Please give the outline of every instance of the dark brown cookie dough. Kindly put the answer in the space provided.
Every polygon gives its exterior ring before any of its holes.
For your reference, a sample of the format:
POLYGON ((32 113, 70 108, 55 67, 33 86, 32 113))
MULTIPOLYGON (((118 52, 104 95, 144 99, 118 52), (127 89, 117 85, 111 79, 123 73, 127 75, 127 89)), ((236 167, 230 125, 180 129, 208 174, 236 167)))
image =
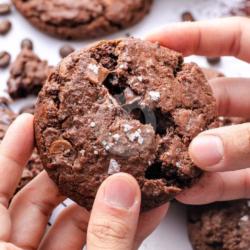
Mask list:
POLYGON ((144 17, 149 11, 153 0, 72 0, 31 0, 27 1, 19 0, 12 0, 18 10, 35 26, 45 32, 58 37, 70 39, 89 38, 100 36, 117 31, 130 26, 136 23, 144 17))
POLYGON ((216 105, 212 93, 200 68, 195 64, 184 64, 181 54, 152 43, 130 38, 122 40, 106 41, 99 42, 88 49, 75 52, 63 60, 59 66, 52 72, 39 95, 35 116, 35 132, 37 147, 43 163, 50 176, 57 184, 62 193, 68 196, 86 208, 91 208, 97 189, 103 180, 111 174, 119 172, 128 172, 136 178, 141 188, 142 194, 142 209, 146 210, 161 205, 191 185, 200 176, 200 172, 192 163, 188 154, 188 146, 193 137, 208 127, 214 120, 216 116, 216 105))
POLYGON ((21 52, 17 57, 15 61, 12 63, 10 71, 10 76, 7 83, 8 87, 8 92, 10 96, 14 99, 25 97, 29 95, 37 95, 40 90, 45 82, 48 75, 52 67, 48 66, 47 61, 41 60, 31 49, 23 48, 21 52))
POLYGON ((194 250, 250 250, 250 201, 241 200, 243 201, 224 202, 211 204, 212 205, 198 206, 193 206, 188 208, 188 227, 190 239, 194 250))
MULTIPOLYGON (((23 171, 20 181, 17 188, 15 192, 16 193, 21 189, 30 181, 43 170, 43 168, 39 155, 38 155, 36 150, 34 150, 34 151, 26 166, 23 171)), ((0 97, 0 142, 2 141, 8 128, 17 116, 10 108, 9 105, 10 101, 6 98, 0 97)))

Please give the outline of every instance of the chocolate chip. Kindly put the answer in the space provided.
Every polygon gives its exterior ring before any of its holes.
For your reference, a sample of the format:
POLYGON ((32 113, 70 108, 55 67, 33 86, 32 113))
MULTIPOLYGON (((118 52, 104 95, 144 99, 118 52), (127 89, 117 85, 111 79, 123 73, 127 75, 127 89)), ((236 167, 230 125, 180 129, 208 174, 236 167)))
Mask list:
POLYGON ((12 26, 10 21, 8 20, 2 20, 4 21, 0 21, 0 35, 4 35, 8 33, 10 31, 11 27, 12 26))
POLYGON ((212 65, 214 65, 220 63, 221 59, 220 57, 207 57, 207 62, 212 65))
POLYGON ((64 58, 66 57, 73 52, 74 52, 74 48, 69 45, 65 44, 67 45, 65 45, 61 47, 59 52, 61 57, 64 58))
POLYGON ((6 3, 7 4, 2 3, 4 4, 0 4, 0 15, 6 15, 10 13, 11 11, 11 5, 6 3))
POLYGON ((33 42, 29 39, 25 38, 27 39, 23 39, 21 42, 21 49, 24 49, 33 50, 33 42))
POLYGON ((195 21, 195 19, 191 12, 187 11, 185 12, 183 12, 182 15, 182 21, 187 22, 185 21, 190 21, 191 22, 195 21))
POLYGON ((6 68, 8 67, 10 63, 11 57, 9 53, 5 51, 1 51, 0 54, 0 68, 6 68))

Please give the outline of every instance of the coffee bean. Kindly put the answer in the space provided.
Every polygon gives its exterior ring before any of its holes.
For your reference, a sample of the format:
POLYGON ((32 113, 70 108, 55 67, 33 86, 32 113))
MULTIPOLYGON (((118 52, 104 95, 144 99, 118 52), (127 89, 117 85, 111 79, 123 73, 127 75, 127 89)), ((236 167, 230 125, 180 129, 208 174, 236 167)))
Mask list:
POLYGON ((10 21, 8 20, 2 20, 4 21, 0 21, 0 35, 4 35, 7 34, 10 30, 12 25, 10 21))
POLYGON ((23 39, 21 42, 21 49, 24 49, 33 50, 33 42, 29 39, 25 38, 27 39, 23 39))
POLYGON ((11 57, 9 53, 5 51, 1 51, 0 54, 0 68, 6 68, 8 67, 10 63, 11 57))
POLYGON ((187 22, 185 21, 190 21, 191 22, 195 21, 195 19, 192 14, 191 12, 187 11, 185 12, 183 12, 182 15, 182 21, 187 22))
POLYGON ((220 63, 221 59, 220 57, 207 57, 207 62, 212 65, 214 65, 220 63))
POLYGON ((74 48, 69 45, 65 44, 67 45, 65 45, 61 47, 59 52, 61 57, 64 58, 73 52, 74 52, 74 48))
POLYGON ((11 11, 11 5, 10 4, 6 4, 2 3, 4 4, 0 4, 0 15, 6 15, 10 13, 11 11))

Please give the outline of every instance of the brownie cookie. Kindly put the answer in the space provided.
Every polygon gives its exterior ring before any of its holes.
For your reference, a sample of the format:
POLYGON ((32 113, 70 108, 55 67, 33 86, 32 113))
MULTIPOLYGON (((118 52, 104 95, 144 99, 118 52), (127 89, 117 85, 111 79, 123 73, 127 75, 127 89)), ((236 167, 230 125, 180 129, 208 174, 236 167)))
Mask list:
POLYGON ((192 206, 188 208, 188 229, 191 242, 194 250, 250 250, 250 201, 242 200, 240 201, 236 201, 215 203, 210 205, 200 206, 192 206))
POLYGON ((110 175, 119 172, 126 172, 131 174, 138 180, 142 193, 142 209, 147 210, 163 204, 189 186, 198 179, 201 173, 193 164, 188 154, 188 147, 193 137, 208 127, 216 118, 216 104, 211 91, 201 70, 196 64, 184 64, 182 55, 153 43, 131 38, 121 40, 103 41, 98 43, 87 49, 75 52, 66 57, 56 69, 50 75, 39 96, 35 114, 35 133, 38 150, 44 166, 63 194, 90 210, 97 190, 102 181, 110 175))
POLYGON ((114 32, 130 26, 136 23, 144 17, 149 11, 153 0, 59 0, 31 0, 27 1, 21 0, 12 0, 16 7, 32 24, 48 34, 68 39, 91 38, 114 32))
MULTIPOLYGON (((38 155, 36 150, 34 150, 34 151, 26 166, 23 171, 20 181, 17 188, 15 192, 16 193, 21 189, 38 174, 43 170, 43 167, 40 159, 38 155)), ((17 116, 10 108, 9 105, 9 100, 5 98, 1 97, 0 98, 0 142, 2 141, 8 128, 17 116)))
POLYGON ((7 83, 8 87, 8 92, 10 96, 14 99, 25 97, 29 95, 37 95, 40 90, 45 82, 48 75, 52 67, 48 66, 47 61, 41 60, 31 49, 23 48, 21 52, 17 57, 15 61, 12 63, 10 71, 10 76, 7 83))

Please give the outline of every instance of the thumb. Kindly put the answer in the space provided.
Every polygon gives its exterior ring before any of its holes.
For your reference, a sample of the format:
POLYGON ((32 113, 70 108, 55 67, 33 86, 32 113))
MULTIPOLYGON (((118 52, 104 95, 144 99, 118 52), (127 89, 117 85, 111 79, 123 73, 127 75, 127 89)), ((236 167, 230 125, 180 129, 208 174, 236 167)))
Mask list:
POLYGON ((133 249, 134 239, 136 233, 140 209, 141 193, 138 185, 135 179, 131 176, 124 173, 119 173, 111 176, 104 181, 98 191, 91 214, 87 234, 87 250, 94 250, 104 249, 115 250, 129 250, 133 249))

